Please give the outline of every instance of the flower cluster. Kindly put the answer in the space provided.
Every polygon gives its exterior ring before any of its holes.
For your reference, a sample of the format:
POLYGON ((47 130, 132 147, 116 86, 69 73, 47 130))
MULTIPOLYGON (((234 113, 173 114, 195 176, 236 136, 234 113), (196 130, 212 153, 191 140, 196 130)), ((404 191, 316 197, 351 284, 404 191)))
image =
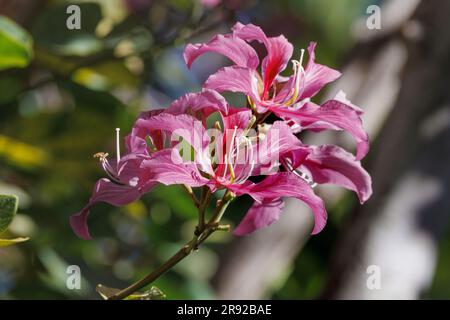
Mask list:
MULTIPOLYGON (((327 215, 323 200, 315 194, 313 189, 316 184, 332 183, 356 192, 361 203, 365 202, 372 193, 370 175, 361 167, 360 160, 368 153, 368 138, 361 121, 362 110, 349 102, 341 91, 334 99, 319 105, 310 101, 323 86, 339 77, 340 72, 315 62, 315 43, 311 43, 308 48, 309 60, 303 68, 304 49, 298 60, 292 60, 292 73, 289 77, 280 75, 288 66, 293 53, 293 47, 284 36, 268 37, 257 25, 237 23, 229 34, 215 36, 207 43, 186 45, 184 56, 188 68, 204 53, 213 52, 226 56, 234 63, 219 70, 207 79, 201 92, 188 94, 175 101, 167 108, 142 113, 135 123, 130 134, 125 138, 126 152, 121 158, 119 150, 116 159, 109 161, 106 154, 97 154, 108 177, 99 180, 96 184, 90 201, 80 212, 72 216, 70 222, 76 234, 85 239, 90 239, 87 223, 89 209, 99 200, 119 207, 136 200, 159 183, 166 185, 180 184, 191 190, 200 186, 210 194, 223 189, 229 197, 248 195, 254 199, 254 204, 234 231, 235 235, 244 235, 271 224, 278 219, 283 207, 283 197, 294 197, 304 202, 312 209, 315 223, 312 234, 320 232, 326 224, 327 215), (298 133, 307 130, 315 132, 328 129, 348 131, 356 140, 356 156, 335 145, 307 146, 298 137, 298 133), (221 94, 226 91, 237 92, 246 95, 247 105, 239 107, 230 106, 221 94), (252 44, 255 40, 265 46, 267 54, 261 61, 252 44)), ((202 203, 195 203, 201 208, 202 203)))

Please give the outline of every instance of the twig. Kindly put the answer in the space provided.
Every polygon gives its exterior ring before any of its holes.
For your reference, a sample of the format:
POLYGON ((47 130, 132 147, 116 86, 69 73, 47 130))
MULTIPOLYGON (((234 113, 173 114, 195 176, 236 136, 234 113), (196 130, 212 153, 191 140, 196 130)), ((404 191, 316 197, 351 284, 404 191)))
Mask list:
POLYGON ((215 215, 205 224, 204 221, 204 217, 205 209, 209 203, 211 195, 209 188, 205 187, 200 203, 202 204, 199 210, 199 216, 202 211, 203 213, 202 226, 197 226, 192 239, 187 243, 176 253, 169 259, 147 276, 115 294, 107 300, 118 300, 126 298, 133 293, 150 284, 177 264, 186 257, 193 251, 198 249, 198 246, 204 242, 207 238, 217 231, 226 231, 231 228, 227 225, 220 225, 219 222, 230 202, 234 199, 234 195, 228 191, 226 192, 216 209, 215 215))

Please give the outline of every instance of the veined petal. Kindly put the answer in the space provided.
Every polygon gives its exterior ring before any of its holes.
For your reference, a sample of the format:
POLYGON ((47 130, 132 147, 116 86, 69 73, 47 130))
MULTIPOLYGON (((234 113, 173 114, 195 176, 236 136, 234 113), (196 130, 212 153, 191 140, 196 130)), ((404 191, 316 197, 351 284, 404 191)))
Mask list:
MULTIPOLYGON (((125 144, 128 152, 138 154, 144 154, 148 155, 147 144, 145 139, 146 135, 150 135, 151 138, 156 147, 162 148, 163 142, 162 135, 158 133, 149 133, 141 128, 134 126, 130 134, 125 137, 125 144)), ((138 120, 142 119, 145 120, 162 113, 165 109, 157 109, 143 112, 139 115, 138 120)))
POLYGON ((222 118, 224 125, 224 130, 237 128, 240 129, 246 129, 249 124, 252 117, 252 113, 251 110, 242 108, 230 108, 230 112, 229 115, 225 116, 222 118))
POLYGON ((190 144, 197 154, 201 154, 207 146, 209 142, 208 136, 202 122, 191 116, 186 114, 174 115, 166 113, 161 113, 159 115, 145 119, 140 119, 136 122, 135 127, 137 130, 141 131, 141 136, 147 134, 160 131, 167 133, 169 137, 175 141, 178 136, 183 138, 186 142, 190 144))
POLYGON ((344 91, 340 90, 332 100, 335 100, 341 103, 353 108, 358 114, 358 115, 362 115, 364 112, 364 110, 359 107, 351 102, 352 101, 348 100, 344 91))
POLYGON ((263 30, 259 27, 252 24, 244 25, 238 22, 234 26, 232 29, 235 36, 247 41, 257 41, 265 45, 267 51, 267 55, 264 59, 262 65, 262 69, 264 81, 264 93, 266 93, 279 73, 284 70, 292 55, 293 51, 293 47, 283 35, 276 37, 267 37, 263 30))
POLYGON ((286 68, 287 64, 292 56, 293 51, 293 47, 283 35, 277 37, 273 37, 268 39, 268 55, 264 59, 262 63, 262 69, 264 81, 264 92, 268 92, 274 81, 281 71, 282 71, 286 68))
MULTIPOLYGON (((116 206, 122 206, 132 202, 140 198, 145 193, 149 191, 155 184, 151 181, 145 180, 140 166, 145 156, 138 156, 130 154, 123 157, 119 163, 117 174, 118 183, 105 178, 98 180, 94 187, 92 195, 87 205, 79 212, 70 217, 70 223, 75 233, 80 237, 87 240, 91 238, 89 232, 87 224, 87 220, 90 208, 98 202, 104 202, 116 206)), ((112 167, 116 167, 116 161, 111 161, 112 167)))
POLYGON ((264 32, 261 28, 253 24, 245 24, 245 25, 239 22, 238 22, 230 29, 232 29, 233 35, 244 40, 249 42, 252 41, 257 41, 264 44, 267 48, 267 40, 268 38, 264 32))
POLYGON ((239 224, 235 229, 233 233, 234 235, 241 236, 246 235, 253 232, 257 230, 268 226, 279 219, 281 213, 284 206, 283 201, 279 198, 277 199, 264 200, 261 204, 255 201, 252 207, 248 211, 245 216, 239 224))
POLYGON ((311 42, 308 48, 309 56, 309 61, 305 70, 305 86, 303 91, 300 96, 300 100, 314 96, 323 87, 327 84, 335 80, 340 77, 341 73, 338 71, 323 65, 315 63, 315 53, 314 51, 316 46, 316 42, 311 42))
POLYGON ((205 88, 212 89, 221 92, 227 91, 244 93, 252 98, 255 102, 259 101, 258 87, 258 83, 259 79, 255 70, 248 68, 241 67, 237 66, 233 66, 229 67, 225 67, 219 70, 214 74, 209 77, 206 81, 204 85, 205 88))
POLYGON ((326 224, 327 216, 326 210, 322 199, 313 193, 313 189, 302 179, 291 173, 285 172, 268 176, 261 182, 256 184, 249 182, 239 185, 231 185, 227 187, 238 195, 247 194, 254 198, 257 202, 262 203, 268 199, 277 199, 281 197, 294 197, 306 203, 313 210, 314 220, 315 222, 312 234, 316 234, 320 232, 326 224))
POLYGON ((284 119, 292 119, 306 129, 322 130, 323 129, 344 130, 350 133, 356 141, 357 145, 357 154, 356 159, 359 160, 363 158, 367 153, 369 148, 369 142, 367 133, 364 130, 361 119, 357 111, 353 108, 336 100, 332 100, 325 102, 322 106, 318 106, 312 103, 307 103, 299 109, 283 108, 273 108, 272 110, 275 114, 284 119))
POLYGON ((95 186, 91 197, 88 204, 78 213, 71 216, 70 219, 70 224, 75 233, 81 238, 87 240, 91 239, 88 227, 87 222, 91 207, 98 202, 104 202, 116 206, 122 206, 130 203, 138 199, 154 185, 154 183, 147 184, 144 188, 133 187, 129 185, 120 185, 113 182, 108 179, 104 178, 98 181, 95 186))
POLYGON ((217 35, 211 39, 207 44, 188 44, 185 49, 184 54, 184 59, 189 69, 193 62, 201 55, 207 52, 214 52, 226 56, 238 66, 256 69, 259 64, 259 59, 257 53, 250 45, 240 38, 229 35, 217 35))
POLYGON ((299 148, 301 144, 297 137, 293 134, 289 126, 285 122, 281 121, 276 121, 270 128, 265 135, 265 137, 261 138, 257 146, 258 148, 258 164, 262 165, 266 164, 270 162, 279 162, 281 156, 286 153, 295 149, 299 148))
POLYGON ((197 166, 194 162, 184 162, 177 149, 165 149, 152 154, 151 158, 144 160, 141 165, 141 169, 146 173, 145 180, 157 182, 167 185, 184 184, 194 187, 198 187, 207 184, 209 180, 201 176, 197 166))
POLYGON ((286 158, 289 162, 289 164, 292 168, 296 168, 303 164, 308 156, 312 151, 312 149, 310 146, 302 145, 298 147, 285 153, 282 157, 283 160, 286 161, 286 158))
POLYGON ((190 93, 183 96, 178 99, 171 104, 164 112, 174 114, 176 115, 186 113, 191 114, 201 111, 205 118, 211 114, 215 112, 219 112, 225 115, 228 113, 228 105, 225 99, 217 92, 213 90, 206 89, 201 92, 197 93, 190 93))
POLYGON ((362 168, 360 161, 357 161, 354 156, 343 149, 333 145, 325 145, 318 147, 312 147, 312 151, 308 156, 306 160, 303 164, 312 176, 314 182, 321 184, 328 183, 339 185, 357 193, 361 203, 363 203, 372 195, 372 183, 370 175, 362 168))

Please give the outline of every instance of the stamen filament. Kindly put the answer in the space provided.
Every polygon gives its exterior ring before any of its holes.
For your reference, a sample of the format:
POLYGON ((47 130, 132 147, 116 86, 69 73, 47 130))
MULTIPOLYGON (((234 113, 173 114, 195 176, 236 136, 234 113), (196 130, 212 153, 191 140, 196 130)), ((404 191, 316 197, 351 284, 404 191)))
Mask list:
POLYGON ((116 151, 117 163, 117 167, 119 166, 120 158, 121 160, 120 149, 120 128, 116 128, 116 151))
POLYGON ((305 49, 301 49, 301 53, 299 61, 300 66, 302 66, 303 59, 304 55, 305 49))
POLYGON ((299 90, 301 75, 302 75, 306 72, 305 71, 302 65, 305 50, 301 48, 301 52, 300 59, 298 60, 292 60, 294 72, 295 81, 294 86, 294 91, 290 99, 284 103, 285 106, 289 106, 294 103, 297 99, 299 95, 300 90, 299 90))

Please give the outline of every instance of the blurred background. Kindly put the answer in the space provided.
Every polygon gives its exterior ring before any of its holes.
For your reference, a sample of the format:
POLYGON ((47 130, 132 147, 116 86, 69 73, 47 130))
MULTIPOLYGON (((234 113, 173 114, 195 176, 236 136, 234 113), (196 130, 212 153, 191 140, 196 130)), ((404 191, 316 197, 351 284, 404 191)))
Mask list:
MULTIPOLYGON (((155 283, 170 299, 259 298, 288 299, 450 299, 450 90, 450 2, 445 0, 265 0, 225 0, 221 1, 179 0, 102 0, 92 1, 0 0, 0 194, 17 194, 20 200, 19 212, 6 236, 30 236, 29 242, 0 250, 0 299, 100 299, 94 288, 99 284, 121 288, 142 277, 175 252, 191 235, 196 223, 196 210, 180 187, 159 187, 139 201, 122 208, 99 204, 92 211, 89 223, 94 240, 84 241, 75 236, 68 223, 69 216, 83 207, 89 198, 95 181, 104 175, 93 154, 101 151, 113 153, 116 126, 128 132, 140 111, 163 107, 184 93, 199 90, 207 76, 228 62, 217 55, 207 55, 189 71, 181 57, 185 43, 205 41, 215 34, 227 32, 236 21, 260 25, 269 35, 284 34, 294 45, 297 54, 311 41, 318 41, 317 61, 343 71, 343 77, 326 89, 316 102, 326 100, 342 89, 353 102, 365 109, 364 122, 371 138, 371 150, 364 163, 374 180, 374 196, 361 208, 355 195, 327 186, 317 190, 327 201, 330 222, 320 235, 309 237, 312 221, 309 209, 298 201, 288 202, 282 218, 269 228, 240 239, 224 233, 216 234, 200 249, 155 283), (81 266, 82 290, 67 290, 65 269, 70 265, 81 266), (76 3, 81 9, 81 30, 66 29, 67 7, 76 3), (381 273, 381 290, 370 290, 367 286, 371 266, 377 266, 381 273), (371 5, 381 6, 381 29, 369 29, 376 10, 371 5)), ((311 143, 335 143, 351 148, 353 142, 344 134, 322 133, 304 137, 311 143)), ((249 199, 243 198, 233 203, 226 216, 228 222, 236 224, 250 205, 249 199)))

